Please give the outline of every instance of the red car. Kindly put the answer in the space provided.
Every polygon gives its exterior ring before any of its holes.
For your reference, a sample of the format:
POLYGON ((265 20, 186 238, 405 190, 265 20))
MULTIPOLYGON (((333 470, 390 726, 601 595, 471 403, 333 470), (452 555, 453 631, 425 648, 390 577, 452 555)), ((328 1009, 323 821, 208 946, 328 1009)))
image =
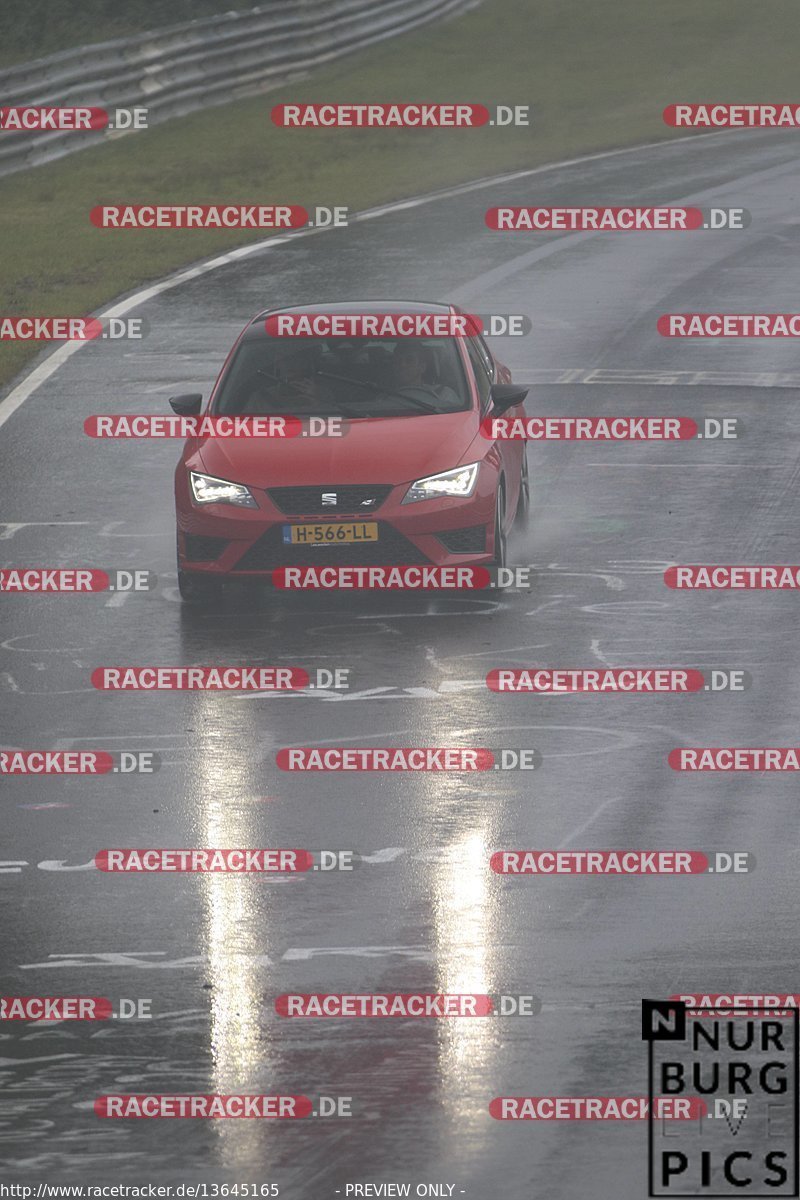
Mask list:
POLYGON ((340 327, 343 314, 414 314, 438 318, 437 330, 462 310, 444 304, 374 301, 264 311, 251 320, 231 350, 204 410, 200 394, 171 398, 172 410, 182 415, 281 415, 339 419, 345 435, 283 439, 202 437, 187 440, 175 476, 179 591, 184 600, 210 599, 226 579, 269 578, 274 568, 295 565, 504 565, 509 529, 527 519, 529 492, 525 441, 490 440, 480 433, 480 422, 488 414, 524 417, 525 390, 512 384, 510 371, 494 359, 480 336, 371 337, 279 336, 273 332, 275 314, 311 314, 331 318, 324 328, 340 327))

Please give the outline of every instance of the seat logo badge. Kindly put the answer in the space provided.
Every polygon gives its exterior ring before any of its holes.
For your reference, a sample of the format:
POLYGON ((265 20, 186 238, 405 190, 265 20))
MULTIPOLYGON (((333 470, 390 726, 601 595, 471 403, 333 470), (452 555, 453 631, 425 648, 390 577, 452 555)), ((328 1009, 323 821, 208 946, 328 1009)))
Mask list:
POLYGON ((321 498, 321 502, 324 507, 337 506, 337 493, 333 492, 328 493, 322 493, 321 498))

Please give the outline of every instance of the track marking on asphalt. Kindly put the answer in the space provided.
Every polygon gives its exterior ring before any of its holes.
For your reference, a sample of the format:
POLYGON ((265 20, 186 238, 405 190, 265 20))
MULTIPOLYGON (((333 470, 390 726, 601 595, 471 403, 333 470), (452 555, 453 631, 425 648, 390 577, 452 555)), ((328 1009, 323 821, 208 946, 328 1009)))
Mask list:
MULTIPOLYGON (((27 641, 36 636, 31 634, 29 635, 19 635, 3 640, 0 644, 0 648, 11 652, 28 653, 63 654, 69 654, 82 651, 88 647, 82 647, 43 648, 39 646, 35 646, 30 648, 13 645, 16 642, 27 641)), ((44 664, 35 664, 43 669, 44 664)))
POLYGON ((537 570, 550 571, 561 576, 596 578, 603 580, 609 590, 620 591, 625 590, 625 584, 617 575, 596 571, 571 571, 555 563, 541 565, 535 564, 529 564, 537 570))
MULTIPOLYGON (((592 154, 481 179, 374 207, 350 216, 350 225, 527 178, 551 171, 691 141, 725 137, 719 132, 693 135, 592 154)), ((165 292, 244 258, 263 253, 288 242, 329 232, 331 227, 317 227, 277 236, 234 249, 173 273, 164 279, 137 291, 97 313, 91 314, 99 319, 124 316, 165 292)), ((65 342, 22 379, 0 403, 0 429, 10 418, 39 387, 56 373, 63 364, 89 342, 65 342)), ((582 239, 587 235, 571 235, 582 239)))
POLYGON ((800 389, 800 374, 790 374, 777 372, 734 372, 676 370, 638 370, 634 368, 532 368, 521 366, 515 368, 515 374, 531 386, 564 385, 614 385, 735 387, 756 388, 800 389))
MULTIPOLYGON (((201 968, 206 969, 210 961, 208 957, 199 955, 156 962, 139 960, 146 958, 165 958, 167 951, 157 951, 56 953, 48 956, 48 961, 30 964, 19 964, 19 970, 51 968, 75 968, 104 967, 109 968, 132 967, 150 969, 201 968)), ((282 962, 305 962, 320 957, 348 957, 371 958, 401 957, 429 961, 435 957, 429 948, 421 945, 401 946, 346 946, 290 948, 276 958, 266 955, 232 953, 230 960, 242 966, 275 966, 282 962)))
POLYGON ((131 597, 132 593, 125 591, 118 591, 107 599, 104 604, 104 607, 109 608, 117 608, 122 606, 131 597))
MULTIPOLYGON (((406 701, 417 699, 437 700, 443 697, 463 696, 466 692, 486 693, 487 687, 484 676, 468 679, 444 679, 435 687, 419 686, 385 685, 356 691, 340 692, 318 688, 314 692, 292 691, 285 692, 269 691, 241 693, 231 693, 231 699, 243 702, 269 700, 284 702, 295 700, 320 700, 325 702, 406 701)), ((543 693, 536 695, 537 700, 555 702, 566 701, 571 695, 573 699, 581 693, 543 693)), ((505 652, 496 652, 498 659, 505 652)), ((24 693, 36 695, 41 693, 24 693)))
POLYGON ((560 843, 554 848, 559 850, 570 844, 575 838, 587 830, 597 819, 603 811, 611 805, 617 803, 618 797, 610 797, 599 805, 597 807, 584 822, 570 831, 560 843))
POLYGON ((565 465, 559 468, 560 473, 570 470, 581 471, 588 467, 611 469, 649 468, 654 469, 673 469, 698 468, 707 472, 715 469, 732 470, 738 471, 744 468, 752 470, 780 470, 784 469, 785 464, 747 463, 742 462, 728 463, 706 461, 672 461, 664 463, 636 462, 595 462, 589 461, 579 464, 565 465))
POLYGON ((439 660, 439 665, 449 662, 482 657, 491 657, 524 651, 540 650, 549 648, 553 643, 545 642, 506 647, 496 647, 490 650, 449 655, 439 660))
POLYGON ((435 646, 427 646, 425 649, 425 660, 428 664, 436 669, 441 669, 441 664, 437 656, 435 646))
MULTIPOLYGON (((85 734, 81 732, 56 739, 51 749, 61 751, 110 743, 109 750, 113 750, 113 745, 125 750, 167 742, 157 746, 162 768, 182 762, 186 755, 217 746, 220 739, 214 735, 187 739, 182 729, 167 733, 134 732, 123 734, 85 734), (173 759, 166 755, 177 755, 173 759)), ((456 730, 453 735, 540 731, 546 733, 567 731, 609 736, 609 730, 602 727, 553 724, 510 726, 505 724, 456 730)), ((416 729, 382 730, 369 738, 361 734, 313 741, 314 746, 377 742, 381 744, 383 739, 419 735, 416 729)), ((578 757, 630 748, 638 744, 640 735, 638 730, 624 733, 612 732, 611 737, 622 740, 622 745, 616 744, 605 750, 580 751, 575 754, 548 753, 547 758, 578 757)), ((279 748, 293 748, 310 743, 284 743, 274 739, 267 743, 265 734, 260 744, 264 751, 256 761, 267 762, 272 751, 279 748)), ((0 749, 21 749, 8 743, 0 743, 0 749)), ((673 735, 686 738, 685 731, 669 730, 673 735)), ((256 802, 264 797, 246 797, 248 803, 256 802)), ((664 729, 668 727, 648 724, 644 728, 664 729)), ((567 699, 566 694, 560 697, 553 695, 551 699, 567 699)), ((480 680, 481 688, 485 688, 485 681, 480 680)))
POLYGON ((576 599, 576 594, 572 593, 558 593, 548 600, 541 603, 533 610, 529 610, 524 614, 530 616, 538 615, 547 610, 554 608, 558 609, 563 607, 563 601, 567 601, 576 599))
POLYGON ((68 866, 66 860, 43 860, 37 864, 38 869, 46 871, 71 872, 75 872, 94 871, 98 870, 94 860, 87 863, 68 866))
MULTIPOLYGON (((198 955, 175 959, 166 959, 167 951, 137 951, 127 952, 112 951, 100 952, 65 952, 50 954, 47 961, 28 964, 19 964, 19 970, 47 969, 122 968, 169 969, 208 968, 209 958, 198 955), (140 960, 159 958, 165 960, 157 962, 140 960)), ((244 966, 275 966, 285 962, 307 962, 320 957, 354 957, 374 959, 396 956, 434 962, 436 957, 428 947, 417 944, 404 946, 343 946, 290 948, 274 959, 267 954, 231 954, 230 961, 244 966)), ((761 960, 748 958, 747 967, 785 967, 786 960, 761 960)), ((730 968, 729 960, 710 960, 704 957, 702 966, 730 968)), ((613 1010, 623 1005, 615 1001, 607 1001, 605 1005, 613 1010)), ((629 1006, 635 1009, 641 1008, 639 1001, 629 1006)), ((554 1009, 562 1005, 547 1005, 554 1009)), ((563 1005, 571 1008, 583 1005, 563 1005)), ((588 1004, 589 1009, 596 1006, 588 1004)))
MULTIPOLYGON (((360 634, 364 632, 364 623, 376 622, 380 625, 392 620, 410 619, 419 620, 422 616, 426 620, 443 617, 448 618, 456 615, 485 616, 491 615, 501 609, 510 607, 508 602, 485 600, 470 601, 458 595, 448 604, 447 600, 441 601, 443 611, 436 611, 432 609, 371 614, 367 613, 357 615, 355 623, 349 624, 338 623, 312 626, 306 630, 306 634, 335 632, 338 637, 347 629, 358 630, 360 634)), ((387 627, 380 632, 396 635, 400 632, 387 627)))
POLYGON ((600 638, 593 638, 590 643, 590 652, 601 662, 608 667, 613 667, 613 665, 601 652, 599 647, 600 643, 600 638))
MULTIPOLYGON (((609 740, 609 744, 599 749, 562 753, 548 753, 547 758, 570 758, 612 753, 640 745, 640 736, 639 730, 623 730, 581 725, 513 725, 504 724, 466 727, 451 730, 449 736, 453 738, 466 738, 476 735, 483 737, 488 734, 566 731, 601 735, 609 740)), ((282 749, 299 748, 311 744, 316 747, 323 746, 338 746, 354 743, 368 745, 375 743, 383 745, 383 739, 418 735, 418 729, 400 729, 384 730, 374 733, 324 739, 315 739, 312 744, 307 738, 304 742, 282 743, 282 749)))
POLYGON ((660 575, 669 567, 676 565, 675 561, 642 559, 623 560, 611 559, 607 565, 620 574, 653 574, 660 575))

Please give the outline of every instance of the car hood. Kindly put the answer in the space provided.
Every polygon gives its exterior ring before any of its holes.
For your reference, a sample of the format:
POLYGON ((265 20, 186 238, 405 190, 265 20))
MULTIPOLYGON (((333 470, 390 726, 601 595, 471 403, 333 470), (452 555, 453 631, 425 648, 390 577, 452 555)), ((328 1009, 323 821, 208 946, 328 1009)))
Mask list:
POLYGON ((343 437, 202 439, 192 446, 200 455, 203 469, 213 475, 258 488, 335 483, 399 484, 456 467, 475 437, 478 427, 477 413, 472 410, 457 413, 357 420, 344 424, 343 437))

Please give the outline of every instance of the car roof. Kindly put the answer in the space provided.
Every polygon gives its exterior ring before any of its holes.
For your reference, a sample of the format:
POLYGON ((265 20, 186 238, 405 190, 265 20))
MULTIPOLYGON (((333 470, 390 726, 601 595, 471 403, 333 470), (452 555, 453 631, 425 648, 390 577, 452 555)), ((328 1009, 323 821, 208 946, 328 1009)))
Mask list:
POLYGON ((252 320, 245 333, 246 338, 266 336, 264 324, 266 317, 276 313, 307 313, 315 315, 345 313, 392 313, 405 312, 438 314, 458 311, 453 304, 428 301, 395 299, 389 300, 355 300, 341 302, 291 305, 271 308, 258 313, 252 320))

